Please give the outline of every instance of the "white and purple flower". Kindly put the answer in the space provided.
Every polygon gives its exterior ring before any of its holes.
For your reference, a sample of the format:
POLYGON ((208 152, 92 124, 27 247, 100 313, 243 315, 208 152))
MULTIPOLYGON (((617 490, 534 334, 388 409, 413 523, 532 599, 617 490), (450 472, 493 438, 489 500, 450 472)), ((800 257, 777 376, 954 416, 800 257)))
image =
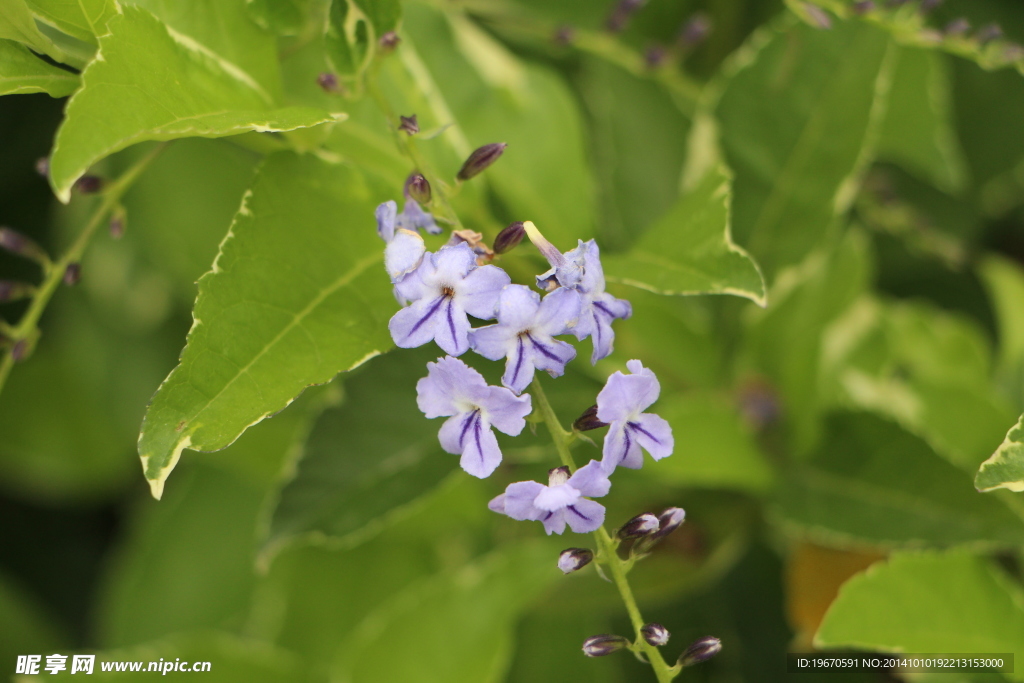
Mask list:
POLYGON ((461 455, 460 465, 468 473, 479 478, 487 478, 497 467, 503 458, 491 426, 510 436, 517 436, 525 426, 525 418, 532 410, 530 395, 516 396, 508 389, 488 385, 481 374, 458 359, 447 356, 427 365, 429 374, 417 382, 417 404, 427 418, 448 417, 439 432, 440 443, 447 452, 461 455))
POLYGON ((629 360, 626 365, 631 374, 627 375, 617 371, 610 376, 597 398, 597 419, 609 425, 609 430, 604 441, 602 466, 608 475, 618 466, 639 470, 643 463, 642 449, 647 450, 656 461, 673 454, 674 440, 671 428, 667 421, 656 414, 642 412, 657 400, 660 394, 660 384, 652 371, 643 367, 639 360, 629 360))
POLYGON ((493 319, 502 288, 510 283, 510 278, 504 271, 493 265, 477 267, 476 256, 466 242, 456 245, 443 247, 437 252, 424 257, 419 267, 396 284, 396 291, 412 304, 396 312, 389 322, 389 329, 396 345, 403 348, 413 348, 434 340, 446 353, 457 356, 468 350, 470 326, 467 314, 482 319, 493 319))
POLYGON ((578 323, 572 331, 579 341, 591 336, 593 345, 592 364, 609 355, 613 351, 614 332, 611 326, 613 320, 630 318, 632 311, 630 303, 614 297, 605 291, 606 284, 600 259, 599 249, 594 239, 586 242, 579 240, 576 248, 562 254, 541 235, 533 223, 528 221, 523 223, 527 234, 552 266, 550 270, 537 277, 538 287, 549 291, 558 287, 572 289, 581 293, 582 309, 578 323))
POLYGON ((518 482, 509 485, 504 493, 491 500, 488 506, 492 510, 518 520, 542 521, 547 535, 554 533, 562 534, 567 524, 575 533, 588 533, 596 530, 602 526, 605 516, 605 507, 585 497, 602 497, 610 491, 610 482, 600 463, 593 460, 570 476, 568 468, 564 467, 555 468, 549 472, 549 482, 547 486, 534 481, 518 482))
POLYGON ((397 204, 392 200, 379 205, 375 212, 378 233, 385 242, 385 268, 389 275, 393 284, 397 284, 420 266, 426 252, 424 241, 418 232, 408 230, 397 224, 397 204))
POLYGON ((507 359, 505 372, 501 383, 519 394, 530 384, 536 369, 545 370, 553 377, 561 376, 567 363, 577 356, 573 346, 552 337, 570 332, 577 322, 581 313, 582 304, 580 294, 574 290, 561 288, 542 298, 524 285, 508 285, 501 293, 497 310, 497 324, 475 329, 469 333, 470 347, 489 360, 507 359))

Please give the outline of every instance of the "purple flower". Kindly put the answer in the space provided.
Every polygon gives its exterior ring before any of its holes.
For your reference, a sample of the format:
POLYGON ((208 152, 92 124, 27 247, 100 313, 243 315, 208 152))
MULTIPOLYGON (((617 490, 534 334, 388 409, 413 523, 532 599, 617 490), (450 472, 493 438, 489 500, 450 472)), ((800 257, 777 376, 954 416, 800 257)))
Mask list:
POLYGON ((506 434, 516 437, 525 426, 525 416, 531 412, 531 398, 528 394, 517 398, 509 389, 487 385, 482 375, 458 359, 447 356, 427 365, 429 374, 417 383, 417 404, 427 418, 448 417, 439 432, 440 443, 447 452, 461 455, 460 465, 468 473, 479 478, 488 477, 500 463, 502 458, 496 437, 491 430, 491 426, 506 434))
POLYGON ((558 287, 576 289, 582 296, 582 310, 578 324, 572 331, 579 341, 591 336, 593 345, 592 364, 610 354, 613 349, 614 334, 611 324, 614 319, 631 317, 632 309, 628 301, 617 299, 605 291, 605 280, 598 247, 594 239, 587 242, 580 240, 576 248, 562 254, 541 235, 532 222, 525 222, 524 227, 528 235, 552 266, 550 270, 537 277, 538 287, 549 291, 558 287))
POLYGON ((385 267, 393 283, 401 282, 404 278, 420 266, 426 251, 424 242, 419 233, 396 226, 397 205, 393 200, 379 205, 375 211, 378 233, 387 245, 385 249, 385 267))
POLYGON ((656 415, 642 412, 659 398, 660 386, 653 372, 644 368, 639 360, 629 360, 626 366, 632 374, 628 375, 618 372, 613 373, 597 397, 597 418, 610 426, 604 441, 602 466, 608 475, 619 465, 633 469, 639 469, 643 463, 641 448, 647 450, 656 461, 673 454, 674 442, 671 428, 666 420, 656 415))
POLYGON ((549 482, 547 486, 531 481, 511 483, 504 493, 491 500, 488 508, 518 520, 542 521, 547 534, 563 533, 566 523, 575 533, 588 533, 596 530, 604 523, 605 507, 583 496, 602 497, 610 491, 610 482, 600 463, 592 461, 570 476, 568 468, 560 467, 549 471, 549 482))
POLYGON ((477 268, 475 255, 467 243, 452 246, 446 246, 424 258, 419 268, 396 284, 396 291, 413 304, 398 311, 389 321, 389 329, 396 345, 403 348, 417 347, 434 340, 446 353, 457 356, 468 350, 470 325, 467 314, 483 319, 493 319, 502 288, 510 283, 510 278, 504 271, 492 264, 477 268))
POLYGON ((507 357, 506 370, 502 378, 502 384, 520 394, 533 379, 535 369, 547 370, 553 378, 563 375, 565 364, 575 357, 576 350, 567 342, 554 340, 554 336, 566 333, 577 323, 581 310, 581 298, 577 291, 561 288, 542 298, 537 293, 522 285, 509 285, 502 291, 497 310, 497 324, 472 330, 469 335, 470 347, 485 358, 496 360, 507 357))
POLYGON ((414 199, 408 198, 405 203, 403 212, 397 216, 397 227, 412 231, 421 229, 430 234, 441 234, 442 230, 436 223, 434 217, 429 213, 423 210, 418 202, 414 199))

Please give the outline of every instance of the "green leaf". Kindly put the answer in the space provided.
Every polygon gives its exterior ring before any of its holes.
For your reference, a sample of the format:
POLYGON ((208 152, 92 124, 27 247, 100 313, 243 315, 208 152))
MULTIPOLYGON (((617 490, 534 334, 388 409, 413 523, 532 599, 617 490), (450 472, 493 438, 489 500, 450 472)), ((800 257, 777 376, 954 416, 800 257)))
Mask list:
POLYGON ((780 267, 798 262, 831 231, 837 213, 845 211, 852 196, 852 186, 882 115, 892 65, 890 43, 884 31, 856 22, 837 22, 829 32, 800 24, 783 28, 766 37, 759 33, 737 59, 738 68, 728 80, 715 110, 720 124, 722 149, 735 174, 733 228, 738 242, 746 247, 772 278, 780 267))
POLYGON ((881 159, 895 162, 934 184, 939 188, 950 192, 962 189, 966 181, 966 165, 952 123, 952 105, 949 79, 944 58, 930 49, 902 48, 899 52, 890 90, 888 105, 878 141, 877 156, 881 159))
POLYGON ((457 572, 445 572, 427 581, 412 586, 368 616, 354 635, 341 659, 337 674, 341 680, 361 681, 412 680, 428 683, 439 683, 458 680, 496 683, 502 680, 511 660, 513 628, 517 617, 558 574, 550 568, 549 551, 542 546, 513 545, 457 572), (403 643, 401 658, 394 656, 394 643, 403 643), (460 645, 452 647, 452 637, 457 637, 460 645))
POLYGON ((94 45, 97 43, 97 37, 107 33, 107 22, 119 12, 116 2, 112 0, 28 0, 32 10, 44 21, 78 39, 94 45))
POLYGON ((13 41, 0 39, 0 95, 44 92, 53 97, 64 97, 75 91, 79 84, 79 77, 75 74, 53 66, 34 55, 22 45, 13 41))
POLYGON ((358 543, 402 514, 408 514, 414 504, 436 489, 457 466, 457 458, 442 452, 437 441, 438 421, 426 420, 416 404, 415 382, 424 372, 426 362, 437 357, 437 349, 390 353, 373 361, 345 382, 345 404, 325 411, 317 421, 307 441, 294 478, 281 491, 262 553, 263 560, 297 537, 314 537, 345 548, 358 543))
POLYGON ((643 471, 660 481, 681 486, 736 489, 760 493, 766 492, 772 484, 774 473, 757 447, 749 428, 743 423, 735 407, 718 397, 703 392, 665 396, 656 406, 657 413, 669 422, 678 439, 676 451, 671 457, 643 471))
POLYGON ((764 376, 780 394, 784 411, 784 429, 796 454, 804 454, 814 441, 823 407, 818 373, 823 351, 823 336, 828 325, 856 300, 868 285, 871 267, 868 245, 863 233, 852 229, 837 247, 815 251, 800 265, 781 272, 769 292, 770 305, 766 310, 750 309, 744 350, 746 371, 764 376))
POLYGON ((674 207, 641 237, 639 241, 624 254, 610 254, 603 258, 607 279, 663 294, 682 295, 705 294, 731 294, 749 299, 762 306, 766 305, 764 281, 757 266, 745 251, 732 242, 730 230, 731 181, 725 168, 718 166, 707 173, 699 183, 676 203, 674 207))
POLYGON ((360 73, 375 53, 377 42, 384 33, 395 29, 401 16, 401 6, 397 0, 332 0, 325 35, 326 57, 336 72, 351 76, 360 73))
POLYGON ((775 508, 782 520, 817 543, 830 546, 910 547, 968 544, 1003 547, 1024 543, 1024 523, 998 499, 979 496, 971 485, 969 475, 940 458, 925 442, 887 421, 869 414, 835 414, 827 421, 827 429, 813 458, 803 466, 794 469, 777 492, 775 508))
POLYGON ((1000 488, 1004 488, 1017 492, 1024 491, 1024 416, 1023 414, 1017 424, 1009 430, 1004 441, 992 456, 982 464, 975 479, 975 486, 981 491, 990 491, 1000 488))
POLYGON ((1024 298, 1024 269, 1013 261, 991 253, 980 262, 979 274, 986 287, 995 313, 999 336, 997 367, 1001 388, 1020 405, 1024 405, 1024 307, 1020 306, 1024 298))
MULTIPOLYGON (((1024 604, 1019 587, 1012 586, 1010 580, 985 559, 962 550, 943 552, 897 553, 849 580, 840 590, 815 637, 816 647, 847 647, 896 652, 941 653, 973 652, 984 653, 1019 653, 1024 639, 1024 604)), ((1018 666, 1017 673, 1008 675, 1015 680, 1024 679, 1018 666)))
POLYGON ((386 321, 397 307, 381 269, 382 246, 371 224, 376 203, 358 172, 346 167, 288 153, 269 156, 242 203, 211 270, 200 280, 192 327, 178 367, 166 379, 152 400, 140 434, 139 452, 154 495, 159 498, 166 479, 184 448, 211 451, 226 447, 249 426, 282 409, 308 385, 326 382, 339 372, 350 369, 391 347, 386 321))
POLYGON ((276 36, 253 22, 248 13, 245 0, 130 0, 131 4, 149 10, 173 32, 186 36, 235 67, 260 86, 277 103, 281 102, 282 83, 276 36))
POLYGON ((257 130, 262 132, 290 130, 340 120, 340 116, 316 109, 300 108, 274 109, 269 95, 235 66, 180 35, 172 34, 159 20, 145 10, 129 6, 109 22, 110 34, 99 39, 103 59, 93 60, 82 75, 83 86, 68 102, 65 121, 59 129, 50 162, 51 184, 61 201, 69 201, 72 184, 97 160, 143 140, 169 140, 182 137, 219 137, 257 130))
POLYGON ((310 19, 310 10, 315 0, 246 0, 246 4, 249 15, 255 22, 265 29, 281 35, 297 35, 305 28, 310 19))
POLYGON ((58 61, 62 61, 67 56, 52 41, 39 30, 32 13, 25 0, 7 0, 0 4, 0 39, 8 39, 23 43, 37 52, 48 55, 58 61))

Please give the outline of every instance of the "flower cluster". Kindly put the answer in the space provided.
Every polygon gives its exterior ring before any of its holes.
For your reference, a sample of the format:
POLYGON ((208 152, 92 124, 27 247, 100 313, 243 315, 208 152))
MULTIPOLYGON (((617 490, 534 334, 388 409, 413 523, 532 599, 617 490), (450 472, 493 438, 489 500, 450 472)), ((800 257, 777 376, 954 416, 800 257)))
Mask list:
MULTIPOLYGON (((532 396, 523 393, 539 369, 559 378, 576 355, 574 345, 558 337, 572 335, 578 340, 593 339, 592 364, 611 354, 614 345, 613 321, 631 316, 631 304, 606 292, 598 245, 591 239, 562 254, 529 222, 512 224, 496 241, 493 252, 479 244, 479 234, 456 230, 447 244, 428 252, 420 230, 435 234, 441 230, 415 199, 430 194, 410 180, 404 211, 399 215, 395 201, 383 203, 376 210, 378 232, 385 243, 385 266, 402 307, 390 320, 389 329, 396 346, 406 349, 434 341, 447 355, 427 364, 427 375, 417 383, 418 405, 427 418, 447 417, 438 434, 443 450, 461 456, 460 465, 469 474, 483 479, 493 473, 503 459, 493 428, 512 437, 520 434, 532 409, 532 396), (550 270, 536 277, 537 291, 512 281, 506 272, 488 261, 514 247, 526 235, 550 264, 550 270), (482 375, 457 357, 470 350, 492 361, 505 360, 502 386, 489 386, 482 375), (470 317, 492 323, 473 328, 470 317)), ((627 363, 628 373, 614 372, 598 395, 587 428, 608 426, 602 458, 572 472, 566 467, 551 469, 547 486, 534 481, 513 482, 488 507, 517 520, 541 521, 547 533, 563 533, 566 526, 578 533, 594 532, 604 524, 605 508, 593 500, 610 492, 610 476, 618 466, 640 468, 645 449, 656 461, 673 453, 673 435, 666 420, 645 411, 659 397, 660 385, 652 372, 635 359, 627 363)))

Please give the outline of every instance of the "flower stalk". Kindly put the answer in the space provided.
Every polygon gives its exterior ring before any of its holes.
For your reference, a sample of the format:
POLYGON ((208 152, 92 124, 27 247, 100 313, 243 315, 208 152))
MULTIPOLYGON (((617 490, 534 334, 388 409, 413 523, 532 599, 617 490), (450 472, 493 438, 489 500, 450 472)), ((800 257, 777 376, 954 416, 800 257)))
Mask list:
MULTIPOLYGON (((612 581, 615 585, 625 606, 634 630, 635 638, 631 649, 646 660, 651 666, 659 683, 670 683, 681 670, 678 666, 670 667, 663 658, 659 650, 644 639, 642 630, 647 622, 643 619, 626 575, 634 562, 619 558, 617 550, 618 544, 603 526, 593 533, 598 549, 596 561, 607 566, 612 581)), ((573 473, 577 468, 569 449, 569 444, 573 438, 573 434, 562 427, 541 385, 539 379, 535 378, 531 385, 531 392, 535 400, 535 407, 547 427, 560 459, 573 473)))

